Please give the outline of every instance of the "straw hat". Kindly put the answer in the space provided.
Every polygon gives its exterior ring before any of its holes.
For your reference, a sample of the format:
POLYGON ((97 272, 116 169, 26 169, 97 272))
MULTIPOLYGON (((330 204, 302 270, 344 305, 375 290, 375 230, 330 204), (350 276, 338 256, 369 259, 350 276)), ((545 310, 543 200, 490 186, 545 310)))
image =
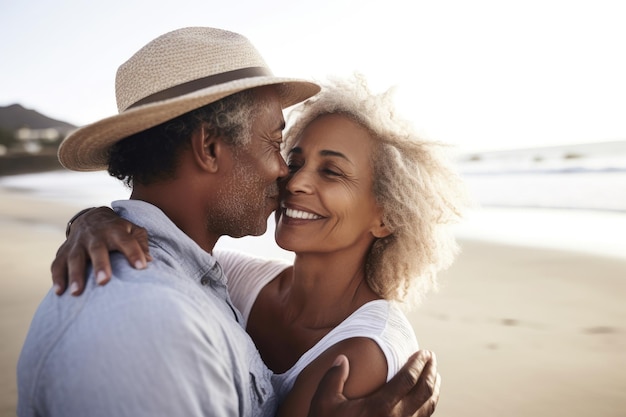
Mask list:
POLYGON ((116 95, 119 114, 80 128, 70 134, 61 144, 58 154, 61 164, 69 169, 80 171, 91 171, 107 169, 109 148, 117 141, 240 91, 264 85, 277 85, 284 109, 317 93, 321 89, 316 84, 300 79, 275 77, 248 39, 239 34, 215 28, 192 27, 177 30, 167 33, 150 42, 118 68, 116 79, 116 95))

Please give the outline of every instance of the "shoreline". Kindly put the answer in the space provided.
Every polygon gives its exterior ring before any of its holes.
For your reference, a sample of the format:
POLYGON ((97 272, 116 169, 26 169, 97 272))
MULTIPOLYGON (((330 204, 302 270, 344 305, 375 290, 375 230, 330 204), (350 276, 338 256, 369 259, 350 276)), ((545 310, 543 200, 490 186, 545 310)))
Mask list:
POLYGON ((27 174, 42 173, 61 170, 65 169, 58 160, 56 148, 51 150, 45 150, 40 153, 36 154, 20 153, 4 155, 0 156, 0 176, 6 176, 27 174))
MULTIPOLYGON (((514 417, 566 415, 573 417, 592 415, 607 417, 621 417, 626 406, 626 374, 622 371, 626 349, 626 308, 623 301, 626 288, 626 260, 600 257, 563 250, 523 247, 499 243, 461 239, 462 253, 452 267, 441 275, 441 289, 408 315, 422 348, 435 350, 442 379, 442 393, 436 416, 509 416, 514 417)), ((16 403, 15 368, 19 352, 36 306, 50 287, 49 267, 57 248, 64 239, 65 222, 82 206, 47 201, 30 194, 0 188, 0 224, 3 232, 0 241, 0 267, 3 273, 0 303, 0 416, 14 416, 16 403)))

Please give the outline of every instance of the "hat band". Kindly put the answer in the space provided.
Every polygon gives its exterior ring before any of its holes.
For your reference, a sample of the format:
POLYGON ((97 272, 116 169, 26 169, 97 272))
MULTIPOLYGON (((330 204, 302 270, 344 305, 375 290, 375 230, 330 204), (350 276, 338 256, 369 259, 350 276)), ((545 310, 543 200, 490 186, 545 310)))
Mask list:
POLYGON ((142 105, 173 98, 197 91, 209 87, 240 79, 263 76, 272 76, 272 74, 266 67, 248 67, 217 74, 197 79, 174 86, 150 95, 141 99, 126 108, 126 110, 142 105))

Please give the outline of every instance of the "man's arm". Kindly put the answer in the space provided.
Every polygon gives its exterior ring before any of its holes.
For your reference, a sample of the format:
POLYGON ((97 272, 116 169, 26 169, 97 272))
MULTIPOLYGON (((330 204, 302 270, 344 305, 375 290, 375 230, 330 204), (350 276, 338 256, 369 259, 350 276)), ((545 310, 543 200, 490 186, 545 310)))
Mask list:
POLYGON ((376 416, 385 417, 426 417, 433 414, 439 398, 440 382, 440 377, 437 372, 436 359, 435 355, 428 351, 420 350, 411 356, 405 365, 392 379, 373 394, 369 396, 353 400, 349 400, 343 395, 344 385, 349 373, 349 364, 346 356, 339 356, 334 365, 325 375, 321 381, 311 403, 309 417, 372 417, 376 416))

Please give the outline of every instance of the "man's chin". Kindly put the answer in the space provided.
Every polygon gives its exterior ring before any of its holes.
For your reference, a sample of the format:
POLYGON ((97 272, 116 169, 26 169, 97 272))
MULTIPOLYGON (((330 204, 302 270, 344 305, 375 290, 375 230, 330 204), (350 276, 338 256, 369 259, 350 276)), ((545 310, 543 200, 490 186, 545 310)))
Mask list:
POLYGON ((229 233, 226 235, 232 238, 240 238, 248 236, 260 236, 264 234, 267 230, 267 223, 262 223, 264 224, 260 224, 256 227, 251 227, 247 230, 244 230, 233 233, 229 233))
POLYGON ((264 234, 264 232, 255 232, 257 231, 249 233, 233 234, 227 234, 228 237, 236 239, 247 237, 253 237, 260 236, 264 234))
POLYGON ((264 234, 267 230, 267 225, 265 225, 261 228, 260 228, 256 231, 249 234, 249 236, 260 236, 264 234))

